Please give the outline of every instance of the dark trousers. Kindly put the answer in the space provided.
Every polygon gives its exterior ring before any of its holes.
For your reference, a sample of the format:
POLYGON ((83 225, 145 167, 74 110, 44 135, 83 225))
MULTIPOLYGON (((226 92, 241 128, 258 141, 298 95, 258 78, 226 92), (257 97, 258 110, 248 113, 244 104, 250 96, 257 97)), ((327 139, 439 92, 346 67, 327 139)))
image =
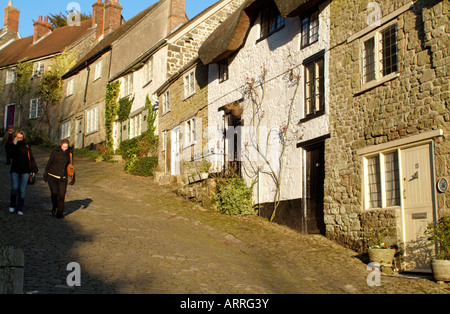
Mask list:
POLYGON ((6 163, 9 164, 11 163, 11 157, 12 159, 11 152, 11 145, 13 144, 10 144, 6 143, 4 147, 5 147, 6 159, 6 163))
POLYGON ((64 209, 65 197, 68 183, 67 178, 59 179, 56 178, 49 175, 48 178, 48 184, 50 188, 51 194, 52 206, 53 204, 52 212, 56 212, 56 215, 59 216, 63 215, 64 209))

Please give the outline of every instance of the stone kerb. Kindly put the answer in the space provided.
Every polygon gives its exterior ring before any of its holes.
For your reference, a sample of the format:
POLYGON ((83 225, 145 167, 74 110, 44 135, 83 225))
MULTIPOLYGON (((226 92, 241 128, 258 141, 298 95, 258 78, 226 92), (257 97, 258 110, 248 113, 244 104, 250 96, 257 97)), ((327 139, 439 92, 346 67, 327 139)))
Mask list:
POLYGON ((11 246, 0 246, 0 294, 23 294, 24 268, 24 255, 22 250, 11 246))

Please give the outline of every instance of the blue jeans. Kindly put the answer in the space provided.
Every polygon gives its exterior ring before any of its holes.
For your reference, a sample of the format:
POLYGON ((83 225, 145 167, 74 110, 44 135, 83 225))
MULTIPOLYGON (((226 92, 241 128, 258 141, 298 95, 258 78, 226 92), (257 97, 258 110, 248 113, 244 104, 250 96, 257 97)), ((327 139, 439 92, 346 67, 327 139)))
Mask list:
POLYGON ((23 211, 25 199, 26 190, 28 185, 29 177, 30 179, 30 174, 26 173, 25 174, 11 173, 12 188, 11 191, 10 207, 15 209, 18 211, 23 211))

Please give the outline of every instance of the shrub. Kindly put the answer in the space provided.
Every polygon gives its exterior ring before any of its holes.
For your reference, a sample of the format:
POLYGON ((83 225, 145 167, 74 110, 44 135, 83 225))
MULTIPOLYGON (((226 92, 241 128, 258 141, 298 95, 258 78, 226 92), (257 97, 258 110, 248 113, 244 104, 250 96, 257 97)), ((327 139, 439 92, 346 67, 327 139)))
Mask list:
POLYGON ((146 177, 153 176, 153 172, 155 168, 156 168, 158 164, 158 160, 157 157, 151 156, 153 157, 147 157, 139 158, 135 155, 128 159, 125 167, 125 171, 131 174, 146 177))
POLYGON ((255 214, 252 203, 252 192, 253 188, 247 186, 243 178, 234 174, 232 177, 221 179, 217 179, 217 192, 214 198, 215 200, 215 208, 222 213, 225 213, 234 216, 252 215, 255 214))
POLYGON ((433 241, 438 248, 438 254, 436 255, 436 259, 450 260, 450 216, 444 216, 435 224, 429 224, 427 229, 426 234, 430 235, 429 239, 433 241))
POLYGON ((30 145, 48 148, 53 148, 56 146, 55 144, 46 133, 39 129, 29 129, 26 133, 27 141, 30 145))

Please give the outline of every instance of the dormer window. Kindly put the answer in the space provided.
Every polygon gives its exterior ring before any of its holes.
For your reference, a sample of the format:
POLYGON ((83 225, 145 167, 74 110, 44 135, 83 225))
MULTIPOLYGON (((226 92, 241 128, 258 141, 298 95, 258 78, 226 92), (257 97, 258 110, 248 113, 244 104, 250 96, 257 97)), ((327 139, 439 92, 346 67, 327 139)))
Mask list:
POLYGON ((285 19, 281 15, 275 3, 271 3, 271 4, 263 8, 261 12, 261 26, 260 39, 267 37, 276 32, 285 26, 285 19))

